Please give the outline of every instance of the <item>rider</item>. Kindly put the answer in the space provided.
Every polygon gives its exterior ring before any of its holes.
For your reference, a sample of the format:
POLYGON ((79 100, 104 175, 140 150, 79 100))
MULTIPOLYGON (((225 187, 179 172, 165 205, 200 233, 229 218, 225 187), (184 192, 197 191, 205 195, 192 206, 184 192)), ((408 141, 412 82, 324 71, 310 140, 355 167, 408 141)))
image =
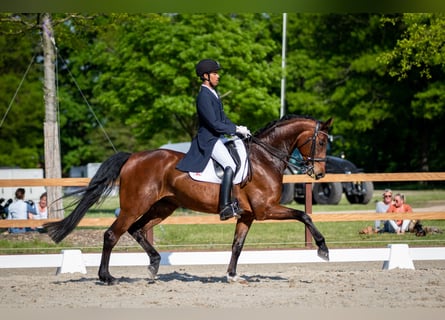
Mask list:
POLYGON ((196 102, 198 117, 198 130, 197 134, 192 141, 190 149, 184 157, 178 164, 176 168, 182 171, 189 172, 202 172, 211 157, 220 164, 224 169, 224 174, 220 190, 219 199, 219 212, 221 220, 226 220, 232 217, 239 218, 241 210, 236 199, 232 201, 232 194, 233 178, 236 167, 235 163, 224 144, 223 141, 225 135, 232 135, 249 136, 250 132, 246 126, 237 126, 228 119, 224 112, 222 103, 218 94, 215 89, 219 82, 220 76, 218 73, 221 68, 220 64, 216 61, 211 59, 203 59, 196 66, 196 73, 203 83, 197 97, 196 102))

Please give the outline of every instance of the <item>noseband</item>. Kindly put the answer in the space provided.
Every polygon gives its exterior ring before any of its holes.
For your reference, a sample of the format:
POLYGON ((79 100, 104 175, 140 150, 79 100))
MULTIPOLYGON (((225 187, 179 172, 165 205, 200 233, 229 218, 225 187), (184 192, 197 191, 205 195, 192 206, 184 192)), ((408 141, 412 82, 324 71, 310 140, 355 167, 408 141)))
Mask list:
POLYGON ((309 156, 302 155, 304 160, 291 156, 289 157, 297 163, 297 164, 292 163, 286 159, 290 156, 290 155, 265 143, 253 136, 249 137, 253 140, 252 141, 259 145, 270 154, 276 158, 284 162, 288 165, 302 171, 303 173, 308 175, 313 176, 314 170, 315 162, 326 162, 326 158, 316 158, 315 155, 316 143, 319 132, 326 135, 328 134, 320 130, 320 122, 317 121, 313 135, 310 137, 303 143, 296 147, 299 149, 308 143, 312 142, 310 154, 309 156))

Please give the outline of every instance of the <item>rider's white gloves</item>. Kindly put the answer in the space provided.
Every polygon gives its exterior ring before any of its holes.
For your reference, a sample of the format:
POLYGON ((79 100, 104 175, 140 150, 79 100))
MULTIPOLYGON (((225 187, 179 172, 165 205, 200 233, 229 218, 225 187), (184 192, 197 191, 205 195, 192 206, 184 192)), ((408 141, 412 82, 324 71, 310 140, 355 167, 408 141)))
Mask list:
POLYGON ((242 135, 243 137, 247 137, 251 135, 250 130, 245 126, 237 126, 236 129, 236 133, 242 135))

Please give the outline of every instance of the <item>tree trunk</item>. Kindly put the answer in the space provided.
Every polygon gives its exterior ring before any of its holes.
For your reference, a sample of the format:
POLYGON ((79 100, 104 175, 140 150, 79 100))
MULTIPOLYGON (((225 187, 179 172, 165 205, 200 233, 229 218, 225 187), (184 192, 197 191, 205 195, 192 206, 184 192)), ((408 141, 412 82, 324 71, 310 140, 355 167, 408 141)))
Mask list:
MULTIPOLYGON (((61 178, 61 164, 58 121, 57 110, 57 102, 55 76, 55 45, 50 13, 44 13, 42 16, 42 33, 43 43, 44 65, 44 96, 45 108, 44 137, 45 159, 45 178, 61 178)), ((47 187, 48 211, 49 218, 63 218, 64 214, 62 200, 58 200, 62 197, 62 186, 56 186, 54 187, 47 187)))

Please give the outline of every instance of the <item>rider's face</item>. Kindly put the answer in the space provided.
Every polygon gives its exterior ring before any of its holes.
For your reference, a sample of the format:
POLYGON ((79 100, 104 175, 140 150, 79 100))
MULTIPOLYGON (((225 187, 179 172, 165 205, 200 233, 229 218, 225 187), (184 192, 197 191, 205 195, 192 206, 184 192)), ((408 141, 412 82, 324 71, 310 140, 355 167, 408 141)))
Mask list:
POLYGON ((216 87, 218 85, 220 76, 217 71, 214 71, 209 73, 209 82, 212 87, 216 87))

